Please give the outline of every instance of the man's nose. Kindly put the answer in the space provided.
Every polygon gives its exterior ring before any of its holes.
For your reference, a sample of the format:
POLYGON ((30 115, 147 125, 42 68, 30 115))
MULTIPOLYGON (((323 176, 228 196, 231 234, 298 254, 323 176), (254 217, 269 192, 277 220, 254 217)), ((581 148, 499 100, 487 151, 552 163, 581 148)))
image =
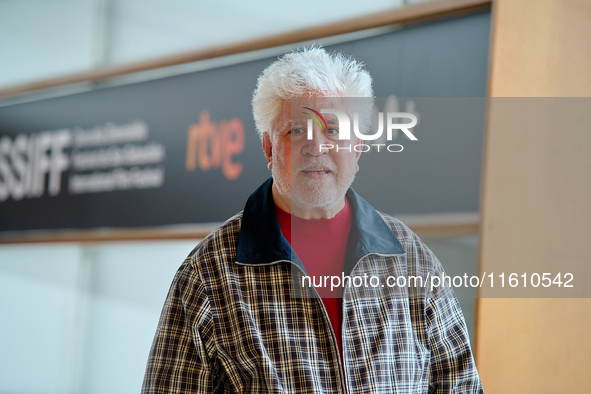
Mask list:
POLYGON ((328 149, 322 149, 322 147, 330 144, 330 140, 327 137, 325 131, 318 126, 314 126, 312 134, 312 138, 310 140, 308 135, 306 135, 306 141, 302 149, 302 153, 313 156, 317 156, 326 153, 328 149))

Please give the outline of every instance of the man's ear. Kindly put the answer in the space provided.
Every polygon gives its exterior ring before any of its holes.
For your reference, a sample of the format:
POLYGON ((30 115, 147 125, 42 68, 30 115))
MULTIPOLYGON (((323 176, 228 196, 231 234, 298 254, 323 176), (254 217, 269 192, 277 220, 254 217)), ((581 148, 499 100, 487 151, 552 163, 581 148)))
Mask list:
POLYGON ((268 163, 271 163, 272 159, 272 154, 273 154, 272 150, 272 146, 269 133, 267 132, 263 132, 262 139, 262 147, 266 157, 268 163))

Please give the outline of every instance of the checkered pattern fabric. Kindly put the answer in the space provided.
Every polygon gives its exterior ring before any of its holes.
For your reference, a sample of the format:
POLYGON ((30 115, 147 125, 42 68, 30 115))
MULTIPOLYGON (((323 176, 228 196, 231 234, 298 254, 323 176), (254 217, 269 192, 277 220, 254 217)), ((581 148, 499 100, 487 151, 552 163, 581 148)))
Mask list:
MULTIPOLYGON (((405 297, 373 297, 349 295, 344 297, 342 334, 343 354, 342 366, 331 324, 319 297, 293 297, 292 269, 299 266, 285 259, 256 264, 237 261, 237 249, 244 218, 241 212, 211 234, 196 247, 177 272, 165 303, 149 357, 142 393, 414 393, 483 393, 470 348, 466 327, 457 299, 428 291, 405 297)), ((438 260, 419 238, 399 221, 386 215, 376 215, 396 237, 407 253, 386 256, 379 253, 367 253, 356 264, 354 270, 365 269, 364 266, 384 267, 408 274, 440 274, 443 270, 438 260)))

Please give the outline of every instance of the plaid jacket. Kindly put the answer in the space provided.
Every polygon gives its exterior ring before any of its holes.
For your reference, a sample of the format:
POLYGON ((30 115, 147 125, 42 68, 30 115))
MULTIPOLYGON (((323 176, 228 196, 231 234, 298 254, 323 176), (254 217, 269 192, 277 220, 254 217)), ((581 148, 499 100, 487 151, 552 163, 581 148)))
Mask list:
MULTIPOLYGON (((322 302, 318 297, 294 297, 292 272, 306 272, 282 234, 276 219, 271 192, 272 178, 250 196, 244 211, 230 219, 201 242, 179 268, 167 297, 150 353, 143 384, 142 393, 401 393, 483 393, 471 351, 466 326, 457 300, 453 297, 438 295, 428 289, 413 296, 353 296, 344 289, 342 334, 343 360, 341 361, 334 333, 322 302)), ((353 222, 348 243, 347 258, 358 272, 377 267, 391 274, 435 274, 443 272, 440 263, 420 239, 398 220, 378 212, 350 189, 347 195, 353 214, 353 222)))

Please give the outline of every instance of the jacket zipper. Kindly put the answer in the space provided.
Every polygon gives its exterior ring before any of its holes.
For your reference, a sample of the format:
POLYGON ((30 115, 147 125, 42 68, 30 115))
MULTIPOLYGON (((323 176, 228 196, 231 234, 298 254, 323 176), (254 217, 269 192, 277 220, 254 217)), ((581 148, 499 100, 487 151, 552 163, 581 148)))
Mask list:
MULTIPOLYGON (((345 372, 338 345, 337 339, 325 306, 315 287, 313 287, 317 299, 319 299, 321 305, 324 313, 324 321, 329 327, 331 334, 333 351, 336 351, 339 369, 338 374, 341 385, 341 393, 346 394, 347 392, 345 378, 344 374, 345 372)), ((397 254, 390 254, 368 253, 360 258, 351 270, 352 273, 361 260, 371 255, 376 255, 382 257, 392 257, 403 256, 407 253, 397 254)), ((298 268, 302 274, 307 274, 297 264, 289 260, 280 260, 260 265, 273 265, 282 262, 287 262, 298 268)), ((341 323, 341 333, 344 332, 345 314, 344 305, 344 301, 342 304, 342 311, 343 320, 341 323)), ((346 288, 343 289, 342 298, 344 299, 346 288)), ((236 262, 237 263, 242 265, 240 262, 236 262)))
MULTIPOLYGON (((320 302, 322 306, 324 314, 324 319, 325 323, 329 326, 332 337, 332 343, 333 351, 337 350, 336 351, 338 363, 338 375, 340 380, 341 386, 340 392, 344 394, 347 393, 343 374, 344 370, 342 363, 341 357, 335 333, 329 318, 328 313, 320 296, 315 287, 313 287, 316 297, 320 302)), ((288 260, 278 260, 273 262, 262 264, 257 264, 260 266, 265 266, 274 265, 278 263, 285 262, 289 263, 298 268, 302 274, 307 274, 297 264, 292 261, 288 260)), ((249 265, 245 264, 236 261, 237 264, 244 265, 249 265)))
MULTIPOLYGON (((318 292, 314 286, 312 286, 317 299, 319 300, 323 310, 324 314, 324 321, 330 329, 331 334, 332 338, 333 353, 336 349, 337 358, 338 362, 338 374, 340 381, 341 388, 340 393, 346 394, 347 392, 345 383, 344 368, 342 363, 340 351, 339 351, 337 339, 325 306, 323 301, 318 292)), ((306 274, 298 265, 290 261, 293 265, 297 267, 302 273, 306 274)))
MULTIPOLYGON (((361 260, 371 255, 376 255, 382 257, 394 257, 403 256, 407 253, 397 254, 386 254, 372 253, 368 253, 360 258, 350 271, 353 272, 361 260)), ((341 333, 345 332, 344 331, 345 321, 345 306, 344 302, 345 296, 345 292, 347 289, 343 286, 342 298, 343 302, 342 303, 342 311, 341 311, 343 318, 341 324, 341 333)), ((331 330, 333 333, 333 337, 337 338, 333 329, 331 324, 331 330)), ((345 345, 343 342, 343 352, 345 345)), ((347 393, 346 389, 344 392, 347 393)), ((327 313, 325 308, 325 313, 327 313)), ((343 370, 344 372, 344 367, 343 370)), ((340 353, 339 356, 340 357, 340 353)))

